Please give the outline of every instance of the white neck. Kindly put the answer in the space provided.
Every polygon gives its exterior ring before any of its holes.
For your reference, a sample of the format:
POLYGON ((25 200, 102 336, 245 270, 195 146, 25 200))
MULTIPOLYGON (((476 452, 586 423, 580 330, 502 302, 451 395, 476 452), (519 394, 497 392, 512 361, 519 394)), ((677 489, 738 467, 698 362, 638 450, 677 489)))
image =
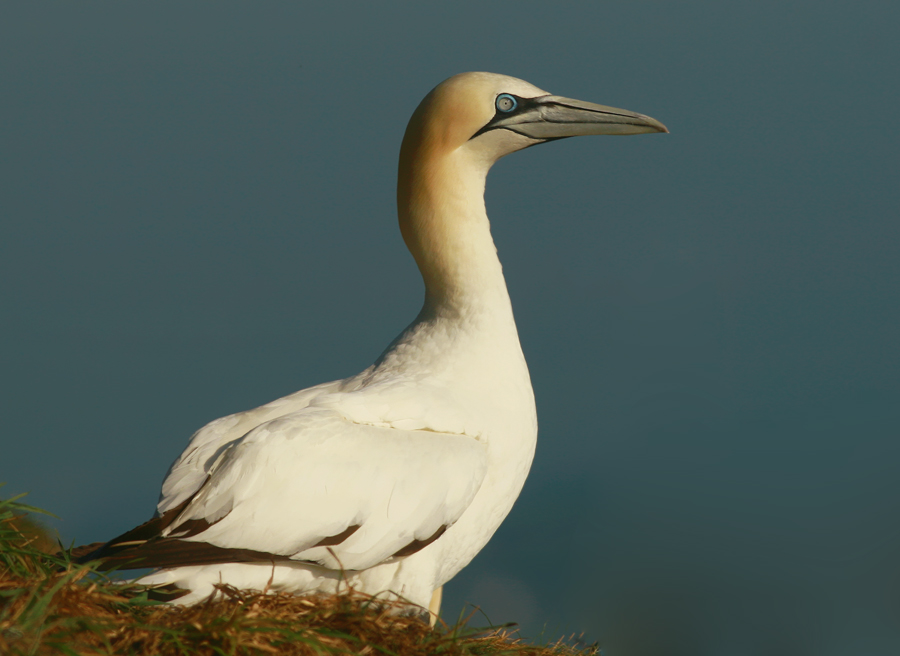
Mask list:
POLYGON ((462 148, 438 157, 404 170, 402 160, 398 190, 398 211, 402 235, 422 274, 426 290, 424 313, 447 316, 502 312, 510 315, 509 299, 484 204, 484 187, 489 164, 475 160, 462 148))

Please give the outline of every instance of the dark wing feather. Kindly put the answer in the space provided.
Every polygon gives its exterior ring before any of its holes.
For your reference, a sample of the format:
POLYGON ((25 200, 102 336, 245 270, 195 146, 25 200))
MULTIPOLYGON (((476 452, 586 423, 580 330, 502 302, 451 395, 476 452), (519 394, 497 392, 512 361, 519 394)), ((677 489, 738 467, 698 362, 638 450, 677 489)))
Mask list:
MULTIPOLYGON (((289 561, 291 556, 238 548, 223 548, 205 542, 180 539, 198 534, 212 525, 203 519, 188 520, 181 525, 185 530, 177 533, 177 537, 161 537, 162 532, 175 521, 206 482, 193 495, 174 508, 105 543, 97 543, 74 548, 72 554, 77 563, 85 563, 98 560, 103 561, 97 568, 103 570, 113 569, 163 568, 183 566, 196 566, 214 564, 289 561)), ((340 544, 359 529, 361 525, 352 525, 339 534, 325 537, 314 546, 332 546, 340 544)))
POLYGON ((207 478, 194 494, 177 506, 167 511, 161 515, 153 518, 105 543, 97 543, 74 548, 71 553, 78 563, 82 563, 115 557, 122 552, 152 540, 154 541, 160 538, 162 531, 172 524, 206 484, 210 478, 207 478))
POLYGON ((96 543, 72 549, 72 553, 78 563, 82 563, 114 557, 123 550, 159 537, 162 531, 171 524, 190 502, 193 496, 165 513, 148 521, 105 543, 96 543), (94 547, 99 544, 98 548, 88 551, 88 547, 94 547))
POLYGON ((140 544, 122 548, 115 553, 101 557, 102 561, 97 569, 104 570, 113 569, 160 568, 207 565, 212 564, 291 561, 288 556, 246 549, 226 548, 220 547, 204 542, 187 541, 175 538, 158 538, 140 544))
POLYGON ((443 525, 431 536, 424 540, 414 540, 410 543, 393 554, 393 558, 405 557, 413 554, 423 549, 441 537, 448 527, 447 525, 443 525))

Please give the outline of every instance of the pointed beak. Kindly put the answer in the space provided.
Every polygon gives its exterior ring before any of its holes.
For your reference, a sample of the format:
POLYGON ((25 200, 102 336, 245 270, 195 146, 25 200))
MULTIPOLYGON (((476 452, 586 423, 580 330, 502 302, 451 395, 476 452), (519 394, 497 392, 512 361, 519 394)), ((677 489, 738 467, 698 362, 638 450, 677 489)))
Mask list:
POLYGON ((508 129, 534 139, 547 140, 586 135, 624 135, 659 132, 668 133, 668 129, 660 122, 648 116, 625 110, 558 96, 549 95, 532 99, 527 110, 494 122, 492 127, 508 129))

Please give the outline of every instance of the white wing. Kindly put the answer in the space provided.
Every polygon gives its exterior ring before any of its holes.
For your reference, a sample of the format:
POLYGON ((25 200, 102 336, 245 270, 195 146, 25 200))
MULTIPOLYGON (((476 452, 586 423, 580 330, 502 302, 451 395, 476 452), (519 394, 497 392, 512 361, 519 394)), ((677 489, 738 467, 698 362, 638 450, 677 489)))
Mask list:
POLYGON ((418 430, 400 430, 351 422, 331 408, 311 407, 263 424, 224 447, 209 468, 208 481, 162 535, 232 549, 246 549, 318 563, 331 568, 363 569, 426 544, 461 517, 480 487, 486 471, 486 450, 483 443, 466 436, 418 430))
POLYGON ((211 467, 222 449, 245 435, 254 428, 265 422, 305 408, 318 396, 335 391, 344 381, 338 380, 307 388, 254 409, 226 416, 212 421, 194 434, 184 452, 170 467, 163 482, 157 509, 159 516, 193 496, 207 479, 211 467))

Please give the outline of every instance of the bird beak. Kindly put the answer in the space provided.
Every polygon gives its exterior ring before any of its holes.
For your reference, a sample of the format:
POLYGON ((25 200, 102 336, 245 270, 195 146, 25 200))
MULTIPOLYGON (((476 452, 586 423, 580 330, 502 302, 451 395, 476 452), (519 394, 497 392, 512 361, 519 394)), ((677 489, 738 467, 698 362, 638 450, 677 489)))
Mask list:
POLYGON ((668 133, 668 129, 660 122, 650 117, 625 110, 558 96, 549 95, 531 99, 524 111, 494 121, 491 127, 508 129, 534 139, 547 140, 586 135, 623 135, 658 132, 668 133))

